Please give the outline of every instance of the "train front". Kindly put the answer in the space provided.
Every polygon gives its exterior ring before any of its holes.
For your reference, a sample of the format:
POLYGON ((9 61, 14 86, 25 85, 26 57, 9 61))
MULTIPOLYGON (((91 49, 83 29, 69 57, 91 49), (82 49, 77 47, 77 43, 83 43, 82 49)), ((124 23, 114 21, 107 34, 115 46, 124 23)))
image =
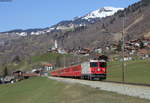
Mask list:
POLYGON ((107 64, 106 60, 90 60, 90 76, 92 79, 97 78, 101 80, 102 80, 106 79, 107 69, 107 64))

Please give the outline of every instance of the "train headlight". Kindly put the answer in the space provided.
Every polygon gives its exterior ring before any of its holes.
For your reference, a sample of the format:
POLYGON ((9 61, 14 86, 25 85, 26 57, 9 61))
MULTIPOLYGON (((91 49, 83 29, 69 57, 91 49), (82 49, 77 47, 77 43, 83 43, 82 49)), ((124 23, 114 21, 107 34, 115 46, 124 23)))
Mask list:
POLYGON ((97 68, 97 71, 101 71, 100 67, 98 70, 97 68))

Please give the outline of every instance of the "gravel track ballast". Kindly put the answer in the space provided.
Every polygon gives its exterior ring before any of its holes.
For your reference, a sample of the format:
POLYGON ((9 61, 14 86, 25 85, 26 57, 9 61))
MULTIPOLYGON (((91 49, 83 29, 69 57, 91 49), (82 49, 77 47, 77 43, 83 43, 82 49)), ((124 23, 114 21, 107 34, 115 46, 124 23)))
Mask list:
POLYGON ((77 83, 90 86, 91 87, 96 88, 100 90, 110 91, 112 92, 116 92, 116 93, 125 95, 137 97, 150 100, 150 87, 142 86, 129 85, 125 84, 109 83, 105 82, 95 81, 82 80, 74 79, 65 78, 55 77, 47 77, 50 79, 59 81, 63 82, 72 83, 72 84, 77 83))

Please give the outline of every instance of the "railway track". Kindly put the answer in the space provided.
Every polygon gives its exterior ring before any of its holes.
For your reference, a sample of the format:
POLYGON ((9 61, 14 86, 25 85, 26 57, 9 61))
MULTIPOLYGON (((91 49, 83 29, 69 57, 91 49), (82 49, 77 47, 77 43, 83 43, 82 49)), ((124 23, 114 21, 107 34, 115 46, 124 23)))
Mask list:
POLYGON ((149 84, 145 84, 131 83, 113 82, 115 81, 92 81, 88 80, 72 79, 68 78, 52 77, 48 77, 49 79, 56 80, 62 82, 74 84, 78 83, 79 84, 90 86, 90 87, 95 88, 99 90, 103 90, 113 92, 115 92, 119 94, 131 96, 137 97, 150 100, 150 86, 149 84))
POLYGON ((139 83, 135 83, 123 82, 114 81, 110 81, 106 80, 107 81, 100 81, 102 82, 111 83, 124 84, 128 85, 141 86, 145 86, 150 87, 150 84, 139 83))

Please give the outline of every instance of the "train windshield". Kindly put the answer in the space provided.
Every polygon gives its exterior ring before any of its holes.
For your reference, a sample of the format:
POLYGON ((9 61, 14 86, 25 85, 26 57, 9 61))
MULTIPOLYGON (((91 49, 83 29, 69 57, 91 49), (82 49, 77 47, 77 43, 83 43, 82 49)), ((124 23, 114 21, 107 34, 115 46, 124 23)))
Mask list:
POLYGON ((106 68, 107 65, 106 62, 100 62, 100 67, 105 68, 106 68))
POLYGON ((96 62, 91 62, 90 65, 90 67, 98 67, 98 63, 96 62))

